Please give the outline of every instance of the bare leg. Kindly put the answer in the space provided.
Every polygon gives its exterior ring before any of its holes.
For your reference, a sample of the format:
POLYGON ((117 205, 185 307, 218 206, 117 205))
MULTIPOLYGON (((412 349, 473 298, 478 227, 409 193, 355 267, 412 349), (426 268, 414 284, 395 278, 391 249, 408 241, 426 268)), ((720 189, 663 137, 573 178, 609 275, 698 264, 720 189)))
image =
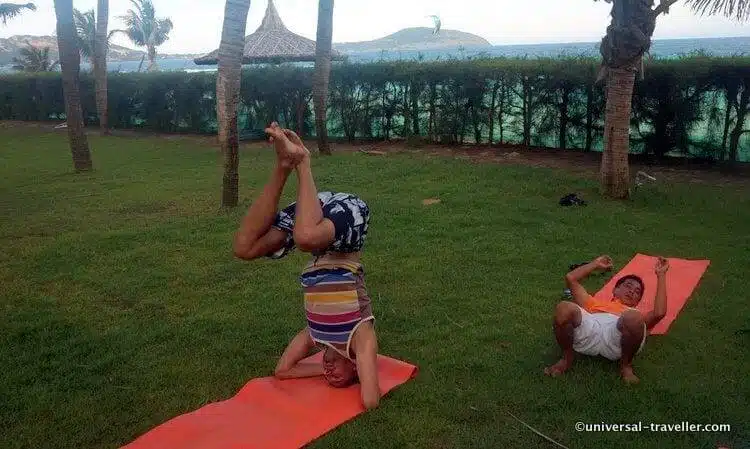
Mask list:
POLYGON ((635 383, 639 382, 638 377, 634 374, 632 365, 633 359, 643 340, 645 331, 643 318, 640 313, 632 311, 628 311, 621 316, 617 325, 622 335, 621 340, 621 349, 622 353, 620 363, 621 376, 626 383, 635 383))
POLYGON ((298 195, 296 205, 296 219, 294 231, 294 239, 302 250, 309 251, 322 250, 328 247, 335 239, 335 228, 332 222, 324 218, 317 190, 312 172, 311 161, 309 155, 304 157, 296 167, 298 179, 298 195))
POLYGON ((299 248, 304 251, 310 252, 327 248, 335 239, 335 228, 331 221, 323 218, 323 214, 313 176, 309 152, 296 134, 289 130, 279 128, 275 123, 265 130, 271 135, 280 157, 286 157, 287 163, 294 164, 298 178, 298 192, 296 204, 294 232, 294 239, 299 248))
POLYGON ((242 221, 239 229, 234 238, 234 252, 237 257, 251 259, 264 254, 283 240, 281 233, 269 233, 275 218, 280 198, 287 180, 293 169, 286 167, 282 160, 278 160, 269 180, 260 195, 252 204, 242 221))
POLYGON ((573 363, 574 357, 573 342, 574 344, 574 331, 581 323, 581 312, 579 306, 572 302, 564 301, 557 305, 554 320, 554 331, 557 342, 563 351, 563 356, 559 362, 544 369, 545 374, 554 377, 561 375, 569 369, 573 363))
POLYGON ((313 175, 310 157, 305 157, 296 168, 298 179, 298 195, 296 205, 296 218, 295 227, 302 229, 316 227, 323 219, 323 212, 318 198, 318 194, 313 175))

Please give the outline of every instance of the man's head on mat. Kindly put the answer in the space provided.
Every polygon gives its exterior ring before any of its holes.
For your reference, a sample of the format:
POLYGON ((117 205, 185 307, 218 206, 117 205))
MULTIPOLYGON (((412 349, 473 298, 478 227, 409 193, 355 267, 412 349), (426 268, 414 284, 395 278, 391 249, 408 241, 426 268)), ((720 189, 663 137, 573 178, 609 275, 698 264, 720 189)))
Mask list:
POLYGON ((642 298, 644 290, 644 284, 641 278, 635 275, 627 275, 618 280, 613 291, 613 296, 627 306, 632 307, 636 306, 642 298))
POLYGON ((331 386, 338 388, 344 388, 356 383, 358 379, 356 365, 344 357, 336 351, 329 347, 325 349, 322 363, 323 367, 324 377, 331 386))

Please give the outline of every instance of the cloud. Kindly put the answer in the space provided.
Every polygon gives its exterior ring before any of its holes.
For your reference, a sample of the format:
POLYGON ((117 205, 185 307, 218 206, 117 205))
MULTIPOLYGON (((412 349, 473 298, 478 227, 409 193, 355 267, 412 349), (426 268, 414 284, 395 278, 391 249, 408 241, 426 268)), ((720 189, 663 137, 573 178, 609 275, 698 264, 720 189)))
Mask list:
MULTIPOLYGON (((335 42, 348 42, 376 39, 406 27, 431 26, 429 15, 436 14, 441 17, 444 29, 456 29, 480 35, 494 44, 517 44, 559 42, 591 42, 600 40, 608 25, 611 5, 591 0, 527 0, 523 2, 498 2, 494 0, 382 0, 375 2, 360 0, 338 0, 335 4, 333 37, 335 42)), ((217 48, 220 40, 224 5, 221 1, 209 2, 198 0, 154 0, 158 16, 170 17, 175 25, 169 41, 158 50, 162 53, 204 53, 217 48)), ((678 2, 669 15, 659 18, 654 38, 750 36, 750 24, 745 24, 721 17, 698 17, 687 7, 678 2)), ((53 0, 39 0, 37 12, 29 12, 0 28, 0 37, 22 34, 39 35, 50 35, 55 33, 55 17, 53 0)), ((315 39, 317 18, 317 2, 308 0, 274 0, 279 12, 289 29, 308 38, 315 39)), ((248 20, 247 35, 259 26, 267 5, 266 0, 252 0, 248 20)), ((131 5, 127 0, 111 0, 110 5, 110 29, 123 26, 117 16, 124 14, 131 5)), ((95 8, 97 0, 75 0, 74 7, 84 10, 95 8)), ((119 36, 114 39, 116 44, 132 47, 125 37, 119 36)))

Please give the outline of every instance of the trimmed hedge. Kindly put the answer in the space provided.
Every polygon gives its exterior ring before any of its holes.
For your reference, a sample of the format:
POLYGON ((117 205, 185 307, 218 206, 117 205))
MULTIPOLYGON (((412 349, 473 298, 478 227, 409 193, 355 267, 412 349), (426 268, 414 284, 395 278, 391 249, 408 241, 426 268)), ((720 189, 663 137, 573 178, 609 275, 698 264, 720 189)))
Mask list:
MULTIPOLYGON (((524 59, 496 58, 425 62, 405 61, 334 65, 331 74, 328 118, 331 136, 349 140, 416 139, 449 144, 479 143, 514 144, 601 151, 605 102, 603 85, 595 83, 600 61, 589 58, 524 59)), ((637 80, 633 99, 632 152, 659 156, 672 154, 716 160, 750 160, 750 143, 743 127, 750 111, 750 57, 720 58, 696 55, 686 58, 648 61, 643 78, 637 80)), ((109 73, 110 124, 114 128, 140 128, 162 132, 216 133, 215 90, 216 72, 164 72, 160 73, 109 73)), ((259 136, 264 125, 273 119, 308 136, 314 133, 312 106, 312 68, 288 65, 243 69, 239 125, 246 136, 259 136)), ((65 119, 60 73, 14 74, 0 76, 0 119, 41 121, 65 119)), ((82 73, 82 102, 87 123, 96 124, 93 79, 89 73, 82 73)))

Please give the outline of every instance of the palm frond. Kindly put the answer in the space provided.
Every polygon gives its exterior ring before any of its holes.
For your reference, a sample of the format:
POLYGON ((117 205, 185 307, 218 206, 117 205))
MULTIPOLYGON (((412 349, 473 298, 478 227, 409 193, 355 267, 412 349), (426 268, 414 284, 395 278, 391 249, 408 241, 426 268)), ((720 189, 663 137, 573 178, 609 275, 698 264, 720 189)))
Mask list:
POLYGON ((701 15, 720 15, 740 21, 748 21, 750 18, 750 0, 687 0, 687 3, 693 11, 701 15))
POLYGON ((124 29, 116 31, 123 33, 135 44, 140 47, 156 48, 168 40, 169 34, 173 28, 173 22, 168 18, 160 19, 156 17, 156 13, 155 8, 151 0, 130 0, 132 7, 125 15, 119 17, 125 25, 124 29))
MULTIPOLYGON (((131 0, 131 2, 135 8, 137 12, 136 16, 140 17, 144 17, 144 13, 143 2, 142 0, 131 0)), ((133 10, 129 10, 130 13, 133 10)))
POLYGON ((155 46, 159 46, 166 42, 169 38, 169 34, 173 28, 173 24, 170 19, 163 19, 157 21, 155 26, 153 30, 153 43, 155 46))
POLYGON ((50 52, 50 47, 35 47, 27 42, 27 46, 19 50, 19 57, 14 57, 12 60, 14 70, 18 70, 26 72, 43 72, 52 71, 56 68, 56 63, 50 64, 50 60, 49 56, 50 52))
POLYGON ((27 43, 28 47, 23 48, 19 49, 19 55, 23 58, 33 58, 37 52, 37 48, 32 46, 30 45, 32 44, 27 43))
POLYGON ((119 17, 124 23, 125 29, 120 31, 124 33, 132 42, 139 46, 146 46, 146 39, 143 31, 143 27, 141 18, 136 11, 128 10, 127 14, 119 17))
POLYGON ((84 13, 74 8, 74 20, 77 36, 77 43, 81 54, 84 58, 89 59, 93 57, 96 39, 96 20, 93 8, 92 9, 84 13))
POLYGON ((22 4, 0 3, 0 19, 5 26, 8 20, 12 19, 16 17, 21 14, 25 10, 36 11, 36 6, 32 3, 22 4))

